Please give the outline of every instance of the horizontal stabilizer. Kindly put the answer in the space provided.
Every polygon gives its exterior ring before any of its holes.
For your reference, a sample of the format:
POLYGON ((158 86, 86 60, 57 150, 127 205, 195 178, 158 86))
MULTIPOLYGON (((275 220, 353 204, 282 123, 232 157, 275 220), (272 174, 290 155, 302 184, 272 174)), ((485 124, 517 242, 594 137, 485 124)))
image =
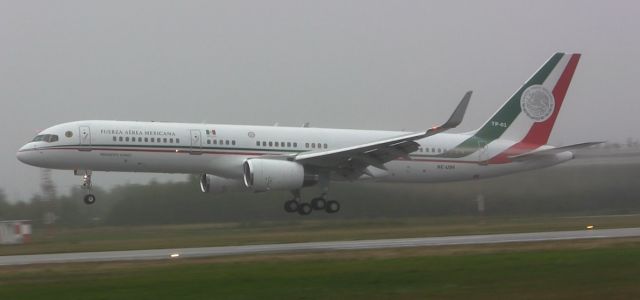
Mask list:
POLYGON ((535 151, 508 157, 513 161, 523 161, 540 158, 547 156, 553 155, 564 152, 569 151, 585 148, 600 144, 605 142, 586 142, 588 143, 583 143, 566 146, 554 148, 535 151))

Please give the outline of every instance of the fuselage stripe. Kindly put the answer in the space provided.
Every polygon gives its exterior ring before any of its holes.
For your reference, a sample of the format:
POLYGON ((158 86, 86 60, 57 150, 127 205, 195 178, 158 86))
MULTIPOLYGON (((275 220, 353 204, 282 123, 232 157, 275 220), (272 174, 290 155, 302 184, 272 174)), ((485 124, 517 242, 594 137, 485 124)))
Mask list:
MULTIPOLYGON (((283 155, 292 154, 290 153, 258 152, 253 149, 249 149, 254 151, 252 152, 226 151, 207 151, 201 150, 192 152, 190 147, 176 147, 172 150, 166 149, 166 147, 161 147, 164 149, 149 149, 153 147, 148 146, 144 147, 147 149, 123 148, 120 146, 109 146, 112 148, 98 147, 94 147, 87 145, 72 146, 56 146, 41 148, 36 148, 22 151, 64 150, 83 151, 91 150, 92 151, 108 151, 131 152, 165 153, 190 154, 194 153, 201 154, 226 155, 235 155, 258 156, 279 154, 283 155)), ((415 158, 411 155, 412 159, 409 160, 401 158, 394 161, 412 161, 423 162, 446 163, 461 163, 468 164, 470 163, 477 164, 478 161, 442 159, 431 159, 415 158)), ((211 150, 216 148, 207 148, 211 150)))

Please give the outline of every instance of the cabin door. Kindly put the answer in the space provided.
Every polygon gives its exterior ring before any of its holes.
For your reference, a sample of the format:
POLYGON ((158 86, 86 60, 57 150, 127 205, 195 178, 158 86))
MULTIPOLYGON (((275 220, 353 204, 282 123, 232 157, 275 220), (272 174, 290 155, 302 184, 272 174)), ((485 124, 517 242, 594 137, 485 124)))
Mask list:
POLYGON ((197 155, 202 154, 202 138, 201 131, 197 129, 193 129, 190 131, 191 135, 191 147, 190 154, 197 155))
POLYGON ((80 145, 85 147, 81 147, 81 150, 86 151, 91 151, 91 135, 90 128, 87 126, 80 126, 79 129, 79 133, 80 145))

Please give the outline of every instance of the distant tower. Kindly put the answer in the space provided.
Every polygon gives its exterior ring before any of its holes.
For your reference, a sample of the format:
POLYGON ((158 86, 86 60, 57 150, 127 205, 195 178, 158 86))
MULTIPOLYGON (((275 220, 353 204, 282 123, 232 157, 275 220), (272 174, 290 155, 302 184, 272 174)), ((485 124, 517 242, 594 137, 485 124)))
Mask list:
POLYGON ((53 234, 53 230, 52 226, 57 219, 55 212, 56 200, 56 188, 52 178, 52 169, 41 169, 41 183, 40 185, 43 196, 44 204, 44 212, 42 216, 43 220, 43 224, 48 225, 48 232, 50 235, 53 234))
POLYGON ((56 195, 56 188, 52 179, 52 170, 50 169, 41 169, 41 182, 40 186, 42 191, 44 201, 52 201, 55 199, 56 195))
POLYGON ((477 204, 477 208, 478 212, 480 215, 484 215, 485 209, 485 198, 483 194, 479 193, 478 193, 475 200, 477 204))

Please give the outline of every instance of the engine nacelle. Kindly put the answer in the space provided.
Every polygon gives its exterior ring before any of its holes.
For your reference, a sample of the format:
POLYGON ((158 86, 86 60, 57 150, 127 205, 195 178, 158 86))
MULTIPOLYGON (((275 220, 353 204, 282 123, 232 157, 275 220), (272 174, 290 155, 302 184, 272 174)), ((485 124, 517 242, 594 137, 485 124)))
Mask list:
POLYGON ((243 170, 244 186, 256 192, 261 192, 273 190, 292 190, 302 188, 305 184, 305 175, 304 168, 300 163, 285 160, 267 159, 247 159, 243 165, 243 170))
POLYGON ((231 179, 221 177, 213 175, 206 174, 202 174, 200 178, 200 188, 203 193, 220 193, 240 191, 247 191, 248 189, 246 188, 241 180, 231 179))

